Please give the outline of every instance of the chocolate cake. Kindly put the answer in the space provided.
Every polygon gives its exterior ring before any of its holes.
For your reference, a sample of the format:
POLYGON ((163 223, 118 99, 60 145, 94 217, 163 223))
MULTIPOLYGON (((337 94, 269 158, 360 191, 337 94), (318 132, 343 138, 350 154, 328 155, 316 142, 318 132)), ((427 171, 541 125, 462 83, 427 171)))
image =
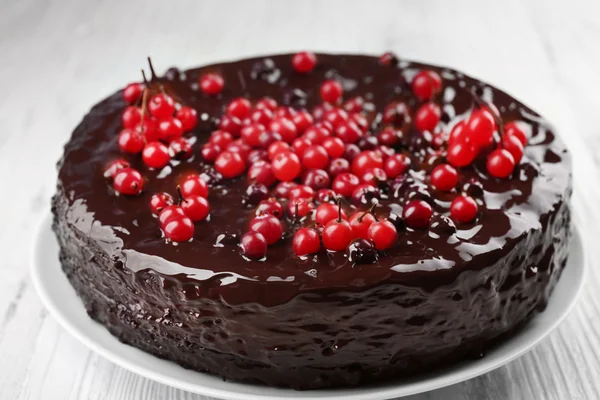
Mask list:
POLYGON ((488 348, 510 336, 544 308, 566 262, 570 235, 571 166, 568 152, 545 119, 501 90, 451 69, 402 60, 388 52, 381 57, 300 53, 255 58, 185 70, 170 68, 163 78, 152 73, 95 105, 73 132, 58 166, 58 183, 52 206, 62 268, 91 316, 123 342, 196 371, 211 373, 230 380, 301 389, 351 386, 384 379, 397 379, 468 358, 483 356, 488 348))

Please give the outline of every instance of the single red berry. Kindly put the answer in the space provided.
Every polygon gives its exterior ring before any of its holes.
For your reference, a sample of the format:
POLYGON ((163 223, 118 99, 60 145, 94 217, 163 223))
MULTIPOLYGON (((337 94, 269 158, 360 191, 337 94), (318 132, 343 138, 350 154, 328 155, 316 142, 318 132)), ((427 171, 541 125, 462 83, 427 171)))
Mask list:
POLYGON ((293 202, 295 200, 300 199, 313 200, 315 195, 314 191, 311 187, 304 185, 297 185, 290 190, 288 195, 288 199, 293 202))
POLYGON ((114 189, 119 193, 126 195, 138 195, 142 191, 143 187, 143 179, 140 173, 136 170, 132 168, 120 168, 114 177, 113 184, 114 189))
POLYGON ((296 127, 297 132, 300 134, 304 133, 307 129, 313 125, 314 120, 311 114, 304 110, 302 110, 293 115, 292 120, 293 123, 296 127))
POLYGON ((361 152, 357 157, 352 160, 352 173, 358 176, 362 176, 369 168, 383 168, 384 164, 382 157, 374 151, 369 150, 361 152))
POLYGON ((473 111, 465 127, 465 135, 469 136, 471 141, 478 147, 485 147, 493 144, 493 137, 495 121, 489 111, 482 109, 473 111))
POLYGON ((343 156, 346 160, 351 161, 362 152, 361 151, 360 149, 357 145, 353 144, 346 144, 345 149, 344 156, 343 156))
POLYGON ((409 121, 409 110, 407 105, 403 102, 393 101, 385 107, 382 115, 382 119, 383 123, 388 124, 392 124, 396 126, 400 126, 409 121))
POLYGON ((272 143, 271 143, 268 148, 268 155, 270 160, 273 160, 274 158, 277 154, 287 152, 291 152, 292 149, 291 149, 290 145, 283 141, 276 141, 272 143))
POLYGON ((329 156, 327 152, 323 146, 317 145, 312 145, 304 151, 302 159, 302 163, 304 167, 308 169, 312 168, 317 169, 323 169, 328 165, 329 161, 329 156))
POLYGON ((323 82, 320 88, 320 92, 321 98, 324 102, 334 104, 338 102, 341 98, 343 94, 343 89, 340 83, 336 81, 332 80, 328 80, 323 82))
POLYGON ((219 146, 221 148, 226 148, 234 139, 233 140, 233 135, 231 133, 219 130, 217 130, 212 132, 210 137, 209 139, 209 143, 219 146))
POLYGON ((269 199, 261 201, 258 206, 256 210, 255 215, 268 214, 272 215, 280 219, 283 217, 283 207, 280 202, 273 198, 269 198, 269 199))
POLYGON ((292 246, 294 253, 298 256, 303 256, 312 254, 317 253, 320 249, 321 245, 319 236, 317 232, 313 229, 309 228, 300 228, 295 234, 292 242, 292 246))
POLYGON ((475 158, 477 154, 477 151, 472 144, 463 142, 455 143, 448 148, 447 157, 448 162, 452 165, 456 167, 464 167, 472 163, 475 158))
POLYGON ((431 71, 423 70, 416 74, 412 81, 412 89, 414 93, 419 99, 424 100, 429 100, 437 94, 441 89, 442 80, 438 73, 431 71))
POLYGON ((417 111, 415 115, 415 125, 419 131, 426 131, 433 132, 440 120, 441 116, 441 109, 437 104, 429 102, 422 105, 417 111))
POLYGON ((297 131, 296 127, 293 122, 286 118, 276 118, 271 121, 269 125, 270 131, 275 132, 281 135, 283 141, 290 143, 295 139, 297 135, 297 131))
POLYGON ((353 121, 349 121, 341 124, 336 128, 335 133, 337 137, 341 139, 345 143, 356 143, 363 135, 362 131, 353 121))
POLYGON ((159 94, 152 96, 148 104, 148 109, 151 115, 159 120, 165 119, 173 116, 173 114, 175 111, 175 106, 173 98, 165 94, 159 94))
POLYGON ((248 170, 247 177, 249 182, 255 182, 260 183, 268 187, 274 185, 277 181, 270 163, 264 160, 260 160, 251 164, 248 170))
POLYGON ((187 217, 179 217, 171 220, 165 224, 163 229, 166 237, 174 242, 185 242, 191 240, 194 234, 194 225, 191 219, 187 217))
POLYGON ((441 191, 450 191, 455 187, 458 182, 458 174, 455 168, 450 165, 446 164, 441 164, 434 168, 431 174, 431 183, 434 188, 441 191))
POLYGON ((236 177, 242 174, 246 167, 243 157, 239 153, 235 153, 230 151, 225 151, 219 155, 215 161, 215 168, 224 178, 229 179, 236 177))
POLYGON ((449 146, 452 146, 460 142, 469 142, 470 140, 465 133, 466 121, 461 119, 452 129, 448 141, 449 146))
POLYGON ((228 105, 226 109, 227 115, 238 118, 238 119, 242 120, 250 116, 251 110, 251 104, 249 100, 243 97, 239 97, 231 101, 228 105))
POLYGON ((407 226, 414 229, 423 229, 429 227, 429 222, 433 212, 431 206, 426 202, 422 200, 412 200, 405 205, 403 212, 403 218, 407 226))
POLYGON ((191 220, 195 222, 204 221, 208 216, 210 211, 210 207, 208 202, 206 198, 201 196, 194 196, 185 197, 181 203, 180 206, 184 212, 191 220))
POLYGON ((324 189, 319 189, 317 192, 316 198, 317 202, 322 203, 331 203, 335 201, 337 197, 336 193, 332 190, 331 189, 323 188, 324 189))
POLYGON ((346 249, 346 248, 354 238, 353 231, 348 221, 335 219, 327 223, 322 233, 322 238, 324 246, 327 250, 336 251, 341 251, 346 249))
POLYGON ((117 159, 117 160, 111 162, 108 166, 104 172, 104 177, 107 178, 114 179, 115 176, 119 170, 130 167, 130 163, 125 160, 121 159, 117 159))
POLYGON ((259 146, 264 149, 268 149, 270 145, 276 142, 283 142, 281 135, 279 133, 271 131, 268 131, 261 133, 259 137, 259 146))
POLYGON ((267 242, 262 234, 255 232, 251 231, 244 234, 241 239, 240 243, 240 247, 243 255, 251 259, 255 259, 256 260, 261 259, 266 256, 267 250, 267 242))
POLYGON ((225 151, 227 151, 231 153, 235 153, 239 154, 242 158, 243 160, 247 160, 249 155, 252 150, 252 148, 242 141, 243 140, 238 139, 230 143, 226 146, 225 151))
POLYGON ((123 129, 120 133, 118 139, 118 144, 121 150, 122 151, 127 153, 136 154, 142 151, 145 143, 144 138, 138 131, 131 129, 123 129))
POLYGON ((290 190, 296 186, 297 186, 297 183, 289 181, 286 181, 278 183, 275 189, 275 194, 277 198, 284 199, 288 199, 290 190))
POLYGON ((342 157, 345 151, 345 147, 344 143, 340 138, 336 137, 327 137, 322 143, 323 148, 325 149, 330 158, 337 158, 342 157))
POLYGON ((186 216, 182 208, 176 205, 168 205, 162 209, 158 215, 159 224, 163 230, 167 223, 173 220, 182 218, 186 216))
POLYGON ((219 125, 219 129, 222 131, 228 132, 235 137, 239 137, 241 132, 242 126, 241 120, 233 116, 224 115, 221 119, 219 125))
POLYGON ((160 140, 160 136, 158 130, 158 121, 154 118, 143 118, 145 119, 136 125, 135 130, 144 136, 146 142, 148 142, 160 140))
POLYGON ((375 217, 369 212, 363 212, 359 211, 350 216, 349 222, 352 228, 354 236, 360 238, 365 239, 369 238, 368 234, 368 230, 371 225, 376 221, 375 217))
POLYGON ((379 144, 378 140, 376 136, 369 135, 367 136, 361 137, 357 143, 356 143, 359 148, 361 151, 370 150, 374 151, 379 145, 379 144))
POLYGON ((183 128, 181 122, 176 118, 168 117, 160 121, 157 128, 158 134, 161 140, 168 142, 177 138, 181 137, 183 134, 183 128))
POLYGON ((290 217, 297 219, 306 217, 310 213, 316 208, 313 202, 309 200, 300 198, 293 201, 289 201, 287 205, 287 212, 290 217))
POLYGON ((384 54, 380 56, 379 61, 382 64, 388 66, 396 66, 399 62, 398 58, 394 53, 390 52, 385 52, 384 54))
POLYGON ((132 83, 127 85, 123 91, 122 95, 125 102, 129 104, 133 104, 137 102, 141 97, 144 89, 144 85, 139 83, 132 83))
POLYGON ((200 87, 203 92, 208 95, 215 95, 219 94, 222 90, 224 86, 224 82, 223 78, 219 75, 212 73, 207 73, 200 78, 200 87))
POLYGON ((172 140, 169 144, 168 151, 171 158, 182 160, 191 157, 192 153, 192 146, 189 140, 183 137, 172 140))
MULTIPOLYGON (((340 211, 338 204, 327 203, 323 203, 316 208, 315 221, 320 224, 325 225, 330 221, 338 218, 340 211)), ((341 218, 345 220, 348 217, 342 208, 341 213, 341 218)))
POLYGON ((452 201, 450 209, 452 219, 459 223, 468 223, 473 221, 476 217, 478 210, 478 205, 472 197, 468 196, 462 195, 458 196, 452 201))
POLYGON ((292 64, 295 70, 299 73, 308 73, 312 71, 315 67, 317 63, 317 58, 314 53, 305 51, 301 52, 295 54, 292 59, 292 64))
POLYGON ((125 109, 122 115, 122 124, 124 128, 128 128, 133 129, 139 124, 142 118, 142 112, 140 108, 135 106, 129 106, 125 108, 125 109))
POLYGON ((330 133, 326 128, 314 126, 307 129, 303 135, 303 139, 304 138, 309 141, 313 144, 321 144, 326 138, 330 136, 330 133))
POLYGON ((304 185, 310 187, 314 190, 317 190, 329 187, 331 183, 331 179, 325 170, 321 169, 309 169, 303 173, 302 177, 302 181, 304 185))
POLYGON ((357 97, 352 98, 345 102, 343 106, 344 110, 349 113, 359 113, 363 111, 364 104, 364 100, 361 96, 357 96, 357 97))
POLYGON ((261 233, 266 240, 268 245, 274 244, 281 239, 283 231, 282 226, 280 220, 276 217, 272 215, 267 214, 263 214, 255 217, 251 221, 249 226, 249 230, 261 233))
POLYGON ((380 196, 380 190, 370 183, 361 183, 354 189, 350 197, 352 204, 357 206, 368 205, 372 205, 380 196))
POLYGON ((156 193, 152 195, 150 202, 150 206, 152 211, 154 215, 159 215, 164 208, 168 206, 173 205, 174 201, 173 197, 169 194, 165 192, 159 192, 161 193, 156 193))
POLYGON ((301 159, 303 155, 305 150, 312 145, 311 141, 303 137, 299 137, 301 138, 296 138, 292 143, 292 148, 294 152, 298 155, 301 159))
POLYGON ((208 162, 214 162, 218 156, 222 151, 220 147, 216 145, 208 143, 206 143, 203 147, 201 151, 202 158, 208 162))
POLYGON ((152 168, 156 168, 156 169, 165 167, 169 162, 171 158, 169 154, 168 148, 163 143, 159 142, 151 142, 146 144, 142 152, 142 158, 145 164, 152 168))
POLYGON ((190 131, 196 127, 197 123, 197 111, 190 107, 186 106, 182 106, 176 113, 176 119, 180 121, 182 126, 182 129, 186 132, 190 131))
POLYGON ((387 159, 388 158, 396 154, 396 150, 392 148, 384 145, 380 145, 374 150, 378 155, 384 159, 384 164, 387 159))
POLYGON ((527 136, 523 130, 521 129, 516 121, 514 121, 506 124, 504 128, 504 136, 513 136, 517 137, 523 146, 524 148, 527 144, 528 140, 527 136))
POLYGON ((393 223, 387 220, 379 220, 381 221, 376 221, 371 224, 368 229, 368 238, 374 243, 377 250, 384 250, 389 248, 393 246, 396 241, 398 236, 396 228, 393 223))
POLYGON ((293 180, 298 177, 302 169, 302 166, 300 160, 297 155, 291 152, 286 153, 278 153, 272 161, 272 167, 276 178, 281 181, 289 181, 293 180))
POLYGON ((386 172, 381 168, 374 167, 376 168, 370 168, 366 169, 365 173, 361 177, 361 182, 369 184, 376 186, 381 182, 386 182, 388 178, 386 172))
POLYGON ((363 133, 367 132, 367 131, 369 127, 369 123, 366 117, 363 115, 359 113, 351 113, 349 117, 349 122, 351 122, 355 124, 363 133))
POLYGON ((400 136, 397 130, 391 127, 385 127, 377 136, 378 142, 384 145, 389 146, 393 146, 397 144, 399 140, 400 136))
POLYGON ((323 103, 318 105, 313 109, 313 110, 312 114, 315 119, 315 120, 319 120, 323 118, 324 114, 329 110, 333 108, 332 104, 327 103, 323 103))
POLYGON ((410 159, 406 155, 402 154, 395 154, 390 156, 385 160, 384 165, 384 170, 389 178, 392 179, 404 174, 409 168, 410 164, 410 159))
POLYGON ((494 177, 499 178, 505 178, 509 177, 512 173, 515 167, 515 162, 513 157, 510 152, 504 149, 497 149, 492 152, 488 157, 487 162, 487 167, 488 173, 494 177))
POLYGON ((260 109, 255 109, 252 113, 250 117, 250 119, 253 123, 257 123, 262 125, 264 126, 268 126, 273 118, 273 113, 270 109, 264 108, 260 109))
POLYGON ((273 99, 268 97, 264 97, 258 101, 255 106, 255 110, 267 109, 271 111, 275 111, 277 108, 277 102, 273 99))
POLYGON ((260 135, 266 131, 266 128, 262 124, 254 123, 249 125, 242 128, 241 131, 241 136, 244 141, 249 145, 253 147, 258 147, 260 144, 260 140, 259 142, 260 135))
POLYGON ((522 158, 524 151, 523 145, 519 139, 516 135, 509 135, 511 136, 504 135, 502 142, 503 148, 507 150, 513 157, 516 165, 518 164, 522 158))
POLYGON ((360 183, 360 179, 356 175, 349 173, 342 173, 336 176, 332 184, 332 189, 337 193, 342 196, 349 197, 360 183))
POLYGON ((327 170, 332 179, 341 174, 350 172, 350 163, 344 158, 336 158, 331 161, 329 165, 327 170))
POLYGON ((330 123, 333 128, 336 128, 348 120, 348 114, 343 109, 339 108, 333 108, 330 110, 326 111, 323 117, 322 121, 330 123))
POLYGON ((292 121, 294 116, 297 112, 294 108, 286 106, 280 106, 275 110, 274 114, 274 118, 284 118, 289 120, 292 121))
POLYGON ((208 197, 209 190, 207 184, 199 175, 195 174, 191 174, 186 177, 181 183, 180 188, 181 193, 184 198, 195 196, 208 197))

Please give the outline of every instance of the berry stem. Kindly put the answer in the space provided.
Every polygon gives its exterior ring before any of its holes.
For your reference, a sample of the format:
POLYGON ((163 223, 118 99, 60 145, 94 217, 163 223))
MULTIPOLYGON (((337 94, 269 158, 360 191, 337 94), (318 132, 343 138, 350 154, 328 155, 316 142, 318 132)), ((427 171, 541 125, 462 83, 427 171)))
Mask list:
POLYGON ((336 200, 336 201, 338 205, 338 216, 337 221, 340 222, 342 221, 342 214, 341 201, 341 197, 337 197, 336 200))
POLYGON ((155 70, 154 70, 150 55, 147 58, 149 66, 151 73, 151 81, 154 81, 156 78, 155 70))
POLYGON ((183 195, 182 192, 181 187, 179 184, 176 188, 179 198, 177 204, 179 206, 180 206, 182 202, 187 202, 187 201, 183 195))
POLYGON ((376 216, 373 212, 377 204, 374 204, 358 218, 358 222, 362 222, 363 218, 368 214, 372 214, 376 221, 378 221, 377 217, 376 216))

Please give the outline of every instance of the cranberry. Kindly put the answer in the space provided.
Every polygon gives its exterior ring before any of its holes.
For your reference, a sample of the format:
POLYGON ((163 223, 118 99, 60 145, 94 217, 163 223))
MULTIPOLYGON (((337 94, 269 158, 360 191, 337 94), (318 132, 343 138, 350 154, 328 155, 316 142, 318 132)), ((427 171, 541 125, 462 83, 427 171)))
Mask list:
POLYGON ((361 96, 357 96, 345 102, 343 106, 344 110, 349 113, 359 113, 363 111, 364 104, 364 100, 361 96))
POLYGON ((291 152, 291 148, 290 145, 285 142, 281 141, 276 141, 272 143, 271 143, 268 148, 268 155, 270 160, 274 159, 274 158, 277 154, 287 152, 291 152))
POLYGON ((126 168, 130 167, 130 163, 125 160, 121 159, 117 159, 117 160, 111 162, 108 166, 104 172, 104 177, 114 179, 115 176, 118 171, 124 168, 126 168))
POLYGON ((317 191, 316 200, 320 203, 328 203, 333 202, 338 198, 333 190, 324 188, 325 189, 320 189, 317 191))
POLYGON ((315 209, 315 206, 313 202, 306 199, 299 199, 292 201, 288 202, 287 206, 287 210, 288 214, 295 219, 299 219, 305 217, 315 209))
POLYGON ((314 126, 307 129, 302 137, 309 141, 313 144, 321 144, 326 138, 330 136, 330 134, 328 130, 321 127, 314 126))
POLYGON ((262 201, 268 198, 268 188, 264 184, 255 182, 251 184, 247 187, 242 199, 242 203, 246 205, 252 206, 256 206, 258 204, 262 201))
POLYGON ((377 203, 380 196, 380 190, 371 184, 369 183, 362 183, 357 186, 353 191, 351 197, 351 201, 354 205, 358 206, 365 205, 371 205, 377 203))
POLYGON ((170 159, 168 148, 163 143, 159 142, 149 142, 144 148, 142 152, 142 158, 145 164, 152 168, 156 168, 156 169, 165 167, 169 163, 170 159))
POLYGON ((162 209, 158 215, 159 224, 164 228, 165 225, 172 220, 181 218, 186 216, 182 208, 178 206, 174 205, 168 205, 162 209))
POLYGON ((460 142, 452 145, 448 148, 447 159, 450 164, 456 167, 464 167, 472 163, 476 156, 477 152, 475 148, 469 143, 464 143, 460 142))
POLYGON ((195 222, 204 221, 208 216, 210 211, 210 207, 208 202, 205 197, 199 196, 189 196, 182 201, 180 206, 188 218, 195 222))
POLYGON ((165 94, 158 94, 153 96, 148 103, 148 109, 151 115, 156 118, 160 120, 172 117, 175 111, 175 107, 173 98, 165 94))
POLYGON ((270 163, 262 160, 253 163, 248 170, 248 181, 253 182, 257 182, 263 184, 267 186, 271 186, 275 184, 277 180, 273 172, 272 167, 270 163))
POLYGON ((328 174, 322 169, 309 169, 303 174, 302 178, 303 184, 310 187, 315 190, 326 188, 330 187, 331 180, 328 174))
POLYGON ((458 174, 455 168, 450 165, 446 164, 441 164, 434 168, 431 174, 431 183, 434 188, 441 191, 450 191, 455 187, 458 182, 458 174))
POLYGON ((327 103, 323 103, 321 104, 316 106, 313 110, 312 114, 315 119, 318 120, 322 119, 325 113, 334 107, 331 104, 327 103))
POLYGON ((505 178, 509 177, 512 173, 515 167, 515 162, 513 157, 510 152, 504 149, 497 149, 492 152, 488 157, 487 162, 487 169, 488 173, 494 177, 499 178, 505 178))
POLYGON ((219 124, 219 129, 223 131, 228 132, 235 137, 239 137, 242 127, 241 120, 233 116, 224 115, 219 124))
POLYGON ((296 186, 297 186, 297 183, 293 182, 281 182, 276 186, 275 190, 275 194, 277 198, 284 199, 288 199, 290 190, 296 186))
POLYGON ((223 78, 219 75, 212 73, 207 73, 201 77, 199 82, 201 90, 206 94, 211 95, 215 95, 219 94, 222 90, 224 86, 224 82, 223 78))
POLYGON ((502 142, 503 148, 507 150, 513 157, 516 164, 518 164, 522 158, 524 151, 523 146, 521 142, 517 136, 513 135, 508 136, 504 135, 502 142))
POLYGON ((275 243, 280 240, 283 232, 282 226, 280 220, 276 217, 272 215, 267 214, 263 214, 255 217, 251 221, 249 226, 249 230, 262 234, 266 241, 269 246, 275 243))
POLYGON ((479 147, 483 147, 491 145, 493 142, 494 124, 495 124, 493 116, 487 111, 483 109, 479 109, 472 113, 465 127, 465 134, 467 134, 475 145, 479 147))
POLYGON ((379 220, 381 221, 376 221, 371 224, 368 229, 368 238, 374 243, 376 250, 384 250, 390 248, 396 241, 398 236, 396 228, 393 223, 387 220, 379 220))
POLYGON ((399 62, 398 58, 394 53, 390 52, 385 52, 384 54, 380 56, 379 61, 382 64, 388 66, 397 66, 399 62))
POLYGON ((364 239, 368 239, 368 230, 371 224, 376 221, 375 217, 369 212, 362 212, 358 211, 350 217, 349 222, 352 228, 354 236, 360 238, 364 239))
POLYGON ((430 205, 426 202, 422 200, 412 200, 405 205, 403 212, 403 217, 407 225, 408 226, 414 229, 423 229, 428 227, 430 219, 432 215, 432 209, 430 205))
POLYGON ((192 156, 192 146, 190 142, 185 137, 181 137, 175 139, 169 143, 169 147, 168 148, 169 154, 172 158, 179 159, 186 159, 192 156))
POLYGON ((360 183, 359 179, 356 175, 349 173, 342 173, 336 176, 332 184, 332 188, 334 191, 342 196, 349 197, 360 183))
POLYGON ((140 108, 135 106, 127 106, 122 115, 122 124, 124 128, 128 128, 132 129, 136 127, 140 122, 142 118, 142 112, 140 108))
POLYGON ((303 137, 299 138, 295 138, 292 144, 293 151, 298 155, 301 159, 303 155, 305 150, 312 145, 311 141, 303 137))
POLYGON ((343 173, 347 173, 350 172, 350 163, 344 158, 336 158, 330 162, 328 169, 329 175, 334 178, 339 175, 343 173))
POLYGON ((363 135, 362 130, 353 122, 349 121, 341 124, 337 127, 335 132, 337 137, 341 139, 345 143, 356 143, 363 135))
POLYGON ((313 200, 315 194, 313 189, 308 186, 304 185, 297 185, 290 190, 288 196, 288 200, 293 201, 299 199, 313 200))
POLYGON ((157 131, 159 136, 161 140, 168 142, 179 137, 183 136, 183 128, 181 123, 178 119, 170 117, 165 118, 158 123, 157 131))
POLYGON ((281 181, 290 181, 296 178, 300 174, 302 167, 301 163, 297 155, 291 152, 286 153, 280 153, 276 155, 272 161, 272 167, 276 178, 281 181))
POLYGON ((343 94, 343 89, 340 83, 336 81, 332 80, 328 80, 323 82, 321 86, 320 91, 321 98, 324 102, 334 104, 338 102, 341 98, 343 94))
POLYGON ((186 132, 190 131, 196 127, 197 123, 197 111, 190 107, 186 106, 182 106, 176 113, 176 117, 181 123, 183 130, 186 132))
POLYGON ((327 132, 327 136, 329 136, 333 133, 334 129, 334 128, 333 124, 328 121, 326 121, 322 120, 314 124, 314 127, 323 129, 327 132))
POLYGON ((363 151, 356 157, 352 161, 352 173, 358 176, 362 176, 369 168, 382 168, 384 165, 382 157, 373 151, 363 151))
POLYGON ((278 218, 283 218, 283 207, 279 201, 278 202, 275 198, 271 198, 266 200, 262 200, 259 204, 256 210, 256 215, 267 214, 273 215, 278 218))
POLYGON ((161 193, 156 193, 152 195, 150 202, 150 206, 152 211, 155 215, 159 215, 162 210, 166 207, 172 205, 174 201, 173 197, 169 194, 165 192, 159 192, 161 193))
POLYGON ((215 168, 218 172, 222 174, 224 178, 230 179, 238 176, 242 174, 246 167, 243 157, 238 153, 226 151, 219 155, 215 161, 215 168))
POLYGON ((295 70, 300 73, 308 73, 312 71, 315 67, 317 63, 317 58, 314 53, 305 51, 301 52, 295 54, 292 59, 292 64, 295 70))
POLYGON ((353 239, 353 232, 349 222, 342 219, 334 219, 327 223, 322 233, 322 238, 324 246, 327 250, 336 251, 340 251, 345 250, 353 239))
POLYGON ((144 136, 146 142, 148 142, 160 140, 160 135, 157 128, 158 124, 157 120, 153 118, 143 118, 145 119, 135 126, 135 130, 144 136))
POLYGON ((231 133, 219 130, 215 131, 213 131, 209 139, 209 143, 219 146, 221 148, 225 148, 233 141, 233 137, 231 133))
POLYGON ((514 122, 507 123, 504 128, 504 136, 515 136, 520 141, 524 148, 527 144, 528 140, 527 136, 523 130, 521 129, 516 121, 512 121, 514 122))
POLYGON ((379 146, 374 150, 378 155, 384 159, 384 161, 388 159, 387 158, 392 156, 395 155, 395 151, 393 148, 386 146, 382 145, 380 146, 379 146))
POLYGON ((478 206, 474 199, 469 196, 458 196, 452 201, 450 209, 451 215, 453 220, 459 223, 467 223, 472 222, 475 218, 477 214, 478 210, 478 206))
POLYGON ((343 219, 347 219, 346 213, 336 204, 328 203, 323 203, 316 208, 315 221, 320 224, 325 225, 330 221, 340 217, 343 219))
POLYGON ((193 223, 191 219, 187 217, 179 217, 171 220, 165 224, 163 229, 166 237, 174 242, 185 242, 191 240, 194 234, 194 227, 193 223))
POLYGON ((292 243, 292 248, 294 252, 297 256, 303 256, 313 254, 319 251, 321 246, 319 236, 317 232, 313 229, 309 228, 300 228, 295 234, 292 243))
POLYGON ((209 192, 207 183, 197 174, 191 174, 184 179, 180 186, 181 193, 184 198, 195 196, 208 197, 209 192))
POLYGON ((368 168, 365 172, 361 177, 362 182, 376 186, 381 182, 385 182, 388 178, 386 172, 381 168, 374 167, 376 168, 368 168))
POLYGON ((347 252, 349 261, 355 264, 372 264, 378 261, 378 254, 372 241, 364 238, 360 238, 352 241, 348 248, 347 252))
POLYGON ((357 145, 353 144, 347 144, 345 148, 344 156, 343 156, 346 160, 351 161, 357 156, 359 155, 361 151, 359 147, 357 145))
POLYGON ((384 166, 384 170, 388 178, 392 179, 404 174, 408 170, 410 163, 410 159, 406 155, 402 154, 395 154, 388 157, 385 161, 384 166))
POLYGON ((364 134, 368 129, 369 127, 369 123, 365 116, 361 114, 357 113, 351 113, 349 117, 349 122, 350 122, 354 123, 364 134))
POLYGON ((127 85, 123 91, 122 94, 124 101, 129 104, 133 104, 137 102, 141 97, 144 89, 144 85, 137 83, 132 83, 127 85))
POLYGON ((253 123, 253 124, 246 126, 241 129, 241 136, 244 141, 249 145, 253 147, 258 147, 260 144, 260 140, 259 142, 260 135, 266 131, 266 128, 261 124, 257 123, 253 123))
POLYGON ((138 131, 131 129, 123 129, 120 133, 118 137, 118 144, 120 148, 123 152, 134 154, 141 152, 144 147, 144 138, 138 131))
POLYGON ((136 170, 132 168, 127 167, 119 169, 114 176, 113 185, 114 188, 118 193, 126 195, 138 195, 142 191, 143 187, 143 179, 140 173, 136 170))
POLYGON ((322 143, 323 148, 325 149, 330 158, 337 158, 343 156, 345 151, 345 147, 344 142, 340 139, 336 137, 327 137, 322 143))
POLYGON ((226 110, 226 114, 232 117, 235 117, 242 120, 250 116, 251 110, 251 105, 250 101, 243 97, 239 97, 231 101, 227 106, 226 110))
POLYGON ((421 106, 417 111, 415 115, 415 125, 419 131, 428 131, 433 132, 433 131, 439 122, 441 117, 441 109, 437 104, 429 102, 421 106))
POLYGON ((379 143, 377 137, 373 136, 365 136, 361 138, 358 140, 357 145, 361 151, 370 150, 374 150, 378 147, 379 143))
POLYGON ((333 128, 336 128, 348 120, 348 114, 343 110, 339 108, 334 108, 329 110, 324 114, 323 119, 324 122, 329 122, 333 128))
POLYGON ((409 121, 409 111, 407 105, 403 102, 399 102, 395 101, 388 104, 385 108, 382 115, 382 123, 388 124, 401 125, 409 121))
POLYGON ((440 76, 436 72, 432 71, 423 70, 416 74, 412 81, 412 89, 414 93, 419 99, 424 100, 429 100, 437 94, 441 89, 442 80, 440 76))
POLYGON ((384 145, 389 146, 393 146, 397 144, 399 140, 400 134, 399 136, 398 131, 391 127, 386 127, 382 131, 381 130, 377 136, 378 142, 384 145))
POLYGON ((267 127, 273 118, 273 112, 268 109, 264 108, 262 109, 255 109, 252 113, 250 117, 250 119, 252 122, 260 124, 267 127))
POLYGON ((214 162, 222 150, 219 146, 212 144, 208 143, 203 146, 203 147, 201 151, 202 158, 208 162, 214 162))
POLYGON ((297 135, 297 131, 296 127, 293 122, 286 118, 277 118, 273 119, 269 125, 269 129, 274 132, 279 133, 285 142, 290 143, 295 139, 297 135))
POLYGON ((251 151, 248 154, 247 159, 246 157, 247 164, 252 164, 258 161, 267 161, 269 160, 268 153, 266 150, 260 149, 255 149, 251 151))
POLYGON ((242 141, 240 140, 234 140, 233 142, 229 143, 225 149, 227 151, 233 153, 237 153, 241 156, 243 160, 246 160, 252 150, 252 148, 242 141))
POLYGON ((303 110, 298 112, 292 117, 292 121, 295 126, 298 133, 301 134, 307 130, 311 126, 312 126, 314 121, 312 115, 306 111, 303 110))
POLYGON ((255 106, 256 111, 257 110, 266 109, 271 111, 275 111, 277 107, 277 102, 273 99, 268 97, 264 97, 258 101, 255 106))
POLYGON ((323 146, 317 145, 312 145, 305 150, 302 159, 302 163, 305 168, 323 169, 328 165, 329 161, 329 156, 327 152, 323 146))
POLYGON ((465 139, 467 139, 465 134, 466 120, 462 120, 456 124, 451 131, 448 141, 449 146, 452 146, 458 143, 463 141, 467 142, 470 141, 465 139))
POLYGON ((251 259, 256 259, 256 260, 264 258, 266 255, 268 245, 266 240, 261 233, 251 231, 244 234, 241 239, 240 243, 240 247, 243 255, 251 259))

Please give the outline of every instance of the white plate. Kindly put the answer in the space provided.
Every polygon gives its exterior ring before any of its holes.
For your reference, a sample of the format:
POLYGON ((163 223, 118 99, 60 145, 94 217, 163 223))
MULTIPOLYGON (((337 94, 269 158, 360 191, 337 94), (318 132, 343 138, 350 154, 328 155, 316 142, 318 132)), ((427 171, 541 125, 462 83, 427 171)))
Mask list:
POLYGON ((161 383, 199 394, 230 400, 301 399, 322 400, 338 399, 351 400, 384 400, 424 392, 450 385, 478 376, 501 366, 525 353, 550 333, 567 315, 575 303, 583 283, 586 261, 580 235, 576 229, 571 245, 569 261, 550 299, 547 309, 530 321, 522 331, 508 341, 490 351, 480 360, 464 362, 429 374, 380 384, 348 389, 305 391, 272 388, 228 382, 214 376, 187 370, 174 363, 157 358, 136 348, 123 344, 113 336, 101 325, 89 318, 80 300, 62 272, 58 257, 59 249, 51 228, 51 216, 46 214, 40 224, 33 243, 31 272, 34 284, 43 302, 53 315, 65 329, 91 349, 118 365, 140 375, 161 383))

